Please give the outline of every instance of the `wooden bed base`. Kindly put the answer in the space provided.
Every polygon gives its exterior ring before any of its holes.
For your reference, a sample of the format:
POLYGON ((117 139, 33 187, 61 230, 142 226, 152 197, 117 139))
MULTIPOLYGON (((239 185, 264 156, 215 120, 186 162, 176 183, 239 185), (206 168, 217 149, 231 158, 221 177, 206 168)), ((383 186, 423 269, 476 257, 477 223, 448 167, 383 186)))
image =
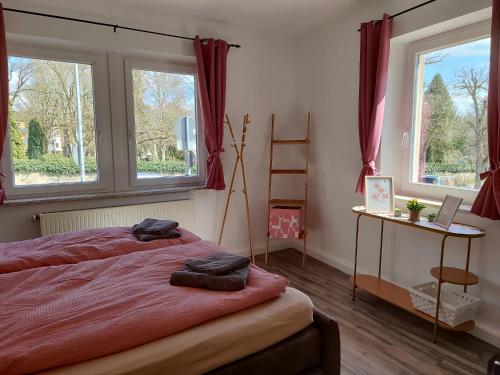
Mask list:
POLYGON ((340 337, 338 325, 333 319, 318 310, 314 310, 314 321, 310 326, 268 348, 211 371, 206 375, 234 375, 238 374, 253 375, 273 375, 277 374, 284 375, 300 374, 305 375, 321 374, 328 375, 340 375, 340 337))

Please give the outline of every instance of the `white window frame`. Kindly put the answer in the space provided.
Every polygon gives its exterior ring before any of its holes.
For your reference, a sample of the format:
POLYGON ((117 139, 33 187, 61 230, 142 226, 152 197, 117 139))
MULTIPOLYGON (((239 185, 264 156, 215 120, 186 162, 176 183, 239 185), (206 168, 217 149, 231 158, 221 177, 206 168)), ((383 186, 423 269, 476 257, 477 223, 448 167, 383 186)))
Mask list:
POLYGON ((11 148, 10 136, 9 131, 5 144, 1 169, 5 175, 4 182, 5 191, 9 199, 30 198, 49 196, 60 196, 81 194, 82 192, 89 193, 103 193, 113 191, 114 184, 113 179, 112 147, 110 117, 107 58, 105 53, 98 53, 76 52, 74 50, 45 48, 40 46, 14 43, 8 43, 8 56, 15 56, 75 63, 88 64, 92 66, 92 70, 94 97, 94 113, 98 174, 98 180, 94 182, 63 183, 36 185, 15 185, 11 148))
POLYGON ((405 117, 403 122, 404 130, 403 141, 409 140, 408 148, 404 148, 401 178, 401 193, 405 195, 441 200, 447 194, 463 198, 465 204, 472 204, 477 195, 478 191, 459 188, 431 185, 418 182, 413 182, 411 173, 415 173, 413 166, 415 166, 415 158, 418 158, 420 135, 420 124, 417 118, 421 112, 421 99, 417 103, 417 98, 422 97, 423 82, 419 82, 418 61, 418 55, 453 46, 489 37, 491 24, 487 21, 451 31, 413 42, 408 45, 407 95, 405 117))
POLYGON ((125 86, 127 110, 129 165, 129 182, 132 189, 142 188, 146 187, 156 189, 175 187, 186 187, 201 186, 205 183, 206 169, 205 165, 206 155, 206 150, 204 142, 203 130, 201 125, 200 118, 199 104, 197 92, 197 79, 196 68, 194 64, 180 64, 130 59, 124 59, 125 73, 125 86), (195 176, 178 176, 138 179, 137 174, 136 145, 135 128, 135 112, 133 90, 133 81, 132 72, 134 69, 147 70, 159 72, 185 74, 192 74, 195 79, 195 115, 197 134, 197 168, 198 174, 195 176))

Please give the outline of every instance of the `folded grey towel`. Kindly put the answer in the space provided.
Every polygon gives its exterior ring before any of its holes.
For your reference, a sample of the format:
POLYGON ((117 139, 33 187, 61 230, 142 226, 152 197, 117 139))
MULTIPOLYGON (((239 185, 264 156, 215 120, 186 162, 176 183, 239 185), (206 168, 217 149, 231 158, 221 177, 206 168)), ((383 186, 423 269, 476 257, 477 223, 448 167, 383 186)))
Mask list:
POLYGON ((177 228, 179 224, 178 222, 170 220, 162 220, 147 218, 140 223, 133 226, 133 233, 136 234, 140 233, 147 234, 165 234, 171 230, 177 228))
POLYGON ((211 275, 227 275, 234 271, 250 265, 250 259, 239 255, 222 252, 217 252, 205 258, 197 259, 189 259, 184 263, 194 271, 211 275))
POLYGON ((181 237, 181 233, 177 230, 176 229, 172 229, 164 234, 156 234, 138 233, 134 233, 134 235, 139 241, 148 242, 153 240, 164 239, 173 239, 181 237))
POLYGON ((245 288, 248 276, 249 268, 248 266, 237 270, 229 274, 220 276, 216 276, 203 273, 195 272, 188 266, 184 266, 181 270, 173 272, 170 279, 170 284, 176 286, 181 286, 201 288, 222 291, 237 291, 245 288))

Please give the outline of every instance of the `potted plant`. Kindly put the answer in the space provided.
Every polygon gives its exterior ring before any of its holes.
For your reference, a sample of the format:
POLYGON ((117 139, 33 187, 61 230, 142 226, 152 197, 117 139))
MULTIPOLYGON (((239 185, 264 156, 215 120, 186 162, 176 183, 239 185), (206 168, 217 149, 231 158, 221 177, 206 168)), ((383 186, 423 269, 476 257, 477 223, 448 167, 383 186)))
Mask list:
POLYGON ((414 199, 407 201, 407 207, 410 212, 410 215, 409 220, 413 222, 419 221, 420 219, 420 213, 425 207, 426 206, 422 204, 415 199, 414 199))
POLYGON ((436 218, 437 214, 436 216, 436 213, 429 213, 428 217, 428 221, 430 222, 434 222, 436 218))
POLYGON ((394 216, 397 217, 401 217, 402 215, 402 210, 399 208, 395 208, 394 211, 394 216))

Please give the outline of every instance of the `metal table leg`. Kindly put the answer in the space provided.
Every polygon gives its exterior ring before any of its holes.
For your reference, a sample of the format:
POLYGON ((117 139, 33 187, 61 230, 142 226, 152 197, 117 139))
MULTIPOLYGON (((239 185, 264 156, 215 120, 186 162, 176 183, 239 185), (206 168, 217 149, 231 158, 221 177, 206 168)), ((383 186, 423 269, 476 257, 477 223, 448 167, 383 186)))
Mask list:
MULTIPOLYGON (((472 239, 470 238, 468 239, 467 254, 466 262, 466 266, 465 270, 467 274, 469 270, 470 257, 471 245, 471 243, 472 239)), ((467 291, 467 285, 464 285, 464 293, 468 292, 467 291)))
POLYGON ((434 333, 434 337, 433 342, 435 343, 437 342, 437 338, 439 319, 439 311, 441 294, 442 274, 443 269, 444 253, 446 240, 448 236, 444 234, 442 241, 441 247, 440 264, 439 277, 438 282, 437 293, 436 310, 435 314, 434 333))
POLYGON ((379 261, 378 276, 379 280, 381 278, 381 274, 382 256, 383 245, 384 231, 384 221, 382 218, 381 223, 380 244, 379 257, 379 261))
POLYGON ((353 284, 353 293, 352 300, 355 301, 356 285, 357 262, 358 248, 359 228, 359 222, 362 215, 358 215, 356 222, 356 228, 355 247, 355 254, 354 265, 353 284))

